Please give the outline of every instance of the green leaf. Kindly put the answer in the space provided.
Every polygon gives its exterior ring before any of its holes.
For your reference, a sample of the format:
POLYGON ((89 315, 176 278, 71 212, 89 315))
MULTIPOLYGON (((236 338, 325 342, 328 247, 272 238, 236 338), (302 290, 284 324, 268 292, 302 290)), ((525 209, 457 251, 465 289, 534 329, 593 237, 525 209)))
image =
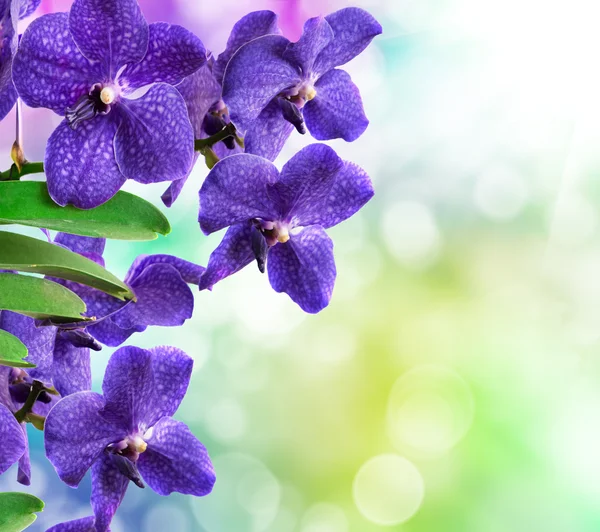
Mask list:
POLYGON ((57 323, 66 323, 86 320, 81 315, 86 309, 85 303, 74 293, 62 286, 48 280, 30 276, 7 273, 0 273, 0 309, 9 310, 38 319, 49 319, 57 323))
POLYGON ((26 493, 12 492, 0 493, 0 532, 20 532, 25 529, 37 519, 36 512, 41 512, 44 507, 44 502, 35 496, 26 493))
POLYGON ((0 231, 0 269, 33 272, 69 280, 84 284, 103 291, 120 299, 131 299, 135 296, 128 287, 115 276, 93 261, 60 246, 54 245, 44 241, 18 234, 0 231))
POLYGON ((154 206, 145 200, 127 192, 120 191, 112 199, 100 206, 89 210, 81 210, 72 206, 60 207, 50 198, 45 182, 21 181, 0 182, 0 223, 9 224, 17 224, 50 229, 78 235, 125 240, 152 240, 157 238, 157 234, 167 235, 171 229, 167 218, 154 206))
POLYGON ((28 354, 27 348, 18 338, 3 330, 0 330, 0 365, 15 367, 26 367, 31 368, 36 366, 23 360, 28 354))

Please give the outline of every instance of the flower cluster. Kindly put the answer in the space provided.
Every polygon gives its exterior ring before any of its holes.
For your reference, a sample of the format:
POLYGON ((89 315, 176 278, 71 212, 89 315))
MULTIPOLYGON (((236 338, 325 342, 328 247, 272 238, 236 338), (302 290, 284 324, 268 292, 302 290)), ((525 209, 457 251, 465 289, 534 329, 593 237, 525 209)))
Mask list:
MULTIPOLYGON (((0 367, 0 474, 18 461, 18 481, 27 485, 31 479, 26 423, 44 431, 46 453, 62 481, 76 488, 88 470, 92 470, 91 516, 52 527, 53 532, 106 532, 130 482, 143 489, 146 484, 162 496, 177 492, 201 496, 210 493, 216 477, 206 449, 184 424, 172 418, 187 391, 193 360, 174 346, 147 350, 131 346, 120 347, 111 357, 103 379, 102 394, 92 392, 91 352, 106 346, 118 347, 149 326, 180 326, 194 314, 194 296, 190 284, 204 291, 254 261, 276 292, 285 292, 304 312, 317 313, 330 303, 336 276, 333 243, 325 231, 352 216, 374 196, 371 180, 363 168, 341 159, 329 145, 314 143, 301 150, 279 170, 273 162, 294 130, 320 140, 343 139, 349 143, 360 137, 369 125, 357 86, 340 67, 362 52, 382 30, 378 22, 363 9, 349 8, 308 20, 298 41, 293 43, 280 32, 277 15, 270 11, 251 12, 234 25, 225 49, 215 57, 187 28, 163 23, 147 24, 136 0, 74 0, 70 12, 46 14, 34 20, 19 39, 15 23, 35 10, 40 0, 0 0, 0 120, 9 112, 18 97, 28 106, 49 108, 63 118, 47 142, 44 164, 48 193, 56 204, 92 210, 112 200, 129 178, 141 183, 171 182, 161 199, 169 208, 177 199, 201 154, 210 170, 199 190, 199 226, 205 234, 227 229, 205 268, 171 255, 141 255, 132 263, 123 282, 131 297, 124 301, 74 277, 60 278, 59 269, 49 269, 47 279, 86 304, 83 320, 58 322, 1 309, 0 330, 18 339, 29 351, 23 367, 0 367)), ((59 233, 52 239, 46 230, 50 248, 104 268, 105 239, 59 233)), ((2 276, 21 275, 16 271, 3 271, 2 276)))

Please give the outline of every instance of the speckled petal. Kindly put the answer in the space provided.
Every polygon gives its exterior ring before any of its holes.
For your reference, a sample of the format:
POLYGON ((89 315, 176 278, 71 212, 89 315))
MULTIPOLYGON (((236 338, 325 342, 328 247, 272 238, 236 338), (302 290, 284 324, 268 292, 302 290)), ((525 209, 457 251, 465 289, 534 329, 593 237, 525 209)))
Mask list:
POLYGON ((141 62, 128 65, 119 77, 120 84, 129 90, 139 88, 157 82, 163 82, 175 85, 198 70, 206 61, 206 51, 200 39, 183 27, 162 22, 158 22, 149 25, 149 34, 148 51, 141 62))
POLYGON ((103 344, 112 347, 116 347, 122 344, 132 335, 137 332, 142 332, 147 328, 145 325, 141 325, 128 329, 123 329, 114 323, 110 317, 94 325, 87 327, 88 332, 103 344))
POLYGON ((334 67, 343 65, 362 52, 375 36, 382 33, 382 27, 371 14, 361 8, 349 7, 335 12, 325 17, 334 32, 334 39, 320 53, 313 68, 316 73, 322 74, 334 67))
POLYGON ((369 123, 365 115, 359 90, 352 81, 349 74, 342 70, 335 69, 328 72, 318 80, 315 86, 318 95, 304 106, 304 116, 306 125, 312 136, 318 140, 326 140, 341 138, 349 142, 356 140, 366 129, 369 123))
POLYGON ((186 283, 199 285, 200 278, 205 270, 203 266, 184 260, 172 255, 159 254, 153 255, 139 255, 134 261, 127 274, 125 281, 127 283, 131 282, 137 278, 147 267, 153 264, 168 264, 176 269, 181 277, 186 283))
POLYGON ((237 154, 220 161, 211 171, 206 178, 200 190, 200 208, 199 217, 200 227, 206 235, 225 227, 257 217, 272 220, 276 219, 278 212, 278 207, 269 194, 269 188, 278 178, 279 173, 276 167, 270 162, 257 156, 248 154, 237 154))
POLYGON ((295 155, 283 166, 279 181, 273 186, 277 193, 286 218, 293 218, 298 220, 297 225, 311 225, 304 222, 304 213, 308 212, 312 215, 313 211, 319 211, 331 188, 337 172, 342 168, 344 163, 332 148, 324 144, 311 144, 300 151, 295 155))
POLYGON ((14 18, 14 7, 10 0, 1 0, 0 3, 0 121, 9 113, 16 101, 17 97, 16 89, 13 86, 11 69, 13 56, 16 50, 17 42, 16 26, 14 18))
POLYGON ((52 326, 42 327, 36 327, 34 319, 20 314, 9 311, 3 311, 0 315, 0 328, 19 338, 28 348, 28 353, 26 360, 36 365, 36 367, 27 370, 31 377, 42 381, 48 383, 52 382, 53 362, 53 353, 57 328, 52 326))
POLYGON ((222 82, 224 72, 229 61, 233 55, 241 46, 254 39, 265 35, 281 33, 278 26, 278 17, 274 12, 267 10, 262 10, 249 13, 240 19, 234 26, 228 39, 225 50, 219 55, 213 66, 213 73, 218 81, 222 82))
POLYGON ((120 472, 112 463, 107 455, 102 455, 99 459, 95 461, 92 467, 92 484, 91 503, 95 516, 95 532, 104 532, 108 531, 112 519, 123 499, 129 483, 129 479, 120 472))
POLYGON ((20 425, 16 420, 12 412, 0 403, 0 441, 3 443, 0 446, 0 475, 6 471, 11 466, 22 456, 26 449, 26 445, 25 436, 20 425))
POLYGON ((184 396, 188 386, 193 364, 193 360, 181 350, 173 347, 157 347, 151 350, 147 350, 131 346, 121 348, 114 353, 109 361, 103 381, 103 392, 106 399, 106 412, 111 415, 118 416, 132 429, 151 428, 162 416, 171 416, 176 411, 184 396))
POLYGON ((181 276, 176 268, 169 264, 162 264, 152 264, 146 267, 140 275, 129 283, 137 299, 112 316, 112 321, 124 330, 139 325, 180 326, 193 315, 194 299, 191 290, 181 276))
POLYGON ((332 41, 334 34, 332 29, 326 19, 322 17, 315 17, 306 21, 300 39, 295 43, 290 43, 282 56, 292 64, 299 66, 305 79, 309 78, 313 70, 313 65, 320 52, 332 41))
POLYGON ((85 57, 92 61, 96 61, 103 65, 103 70, 113 81, 121 68, 128 63, 137 63, 143 59, 148 47, 149 29, 138 4, 137 0, 74 0, 69 16, 69 28, 75 42, 85 57))
POLYGON ((64 398, 54 406, 47 417, 45 425, 45 443, 46 455, 55 468, 60 478, 71 487, 76 487, 80 482, 94 461, 100 456, 107 445, 126 436, 125 432, 118 427, 109 422, 99 414, 105 403, 102 396, 93 392, 79 392, 64 398))
POLYGON ((95 516, 90 516, 79 519, 66 522, 60 523, 49 528, 46 532, 96 532, 95 521, 95 516))
POLYGON ((228 276, 233 274, 252 262, 255 258, 251 245, 251 236, 252 222, 244 222, 238 224, 232 225, 227 231, 220 244, 212 253, 209 260, 206 271, 202 277, 199 286, 201 290, 210 289, 218 282, 228 276))
POLYGON ((22 432, 24 436, 25 445, 25 449, 18 461, 17 480, 20 484, 27 486, 31 485, 31 462, 29 450, 29 446, 27 432, 27 423, 21 423, 20 426, 22 432))
POLYGON ((321 226, 310 226, 303 228, 298 234, 293 234, 288 242, 284 244, 277 244, 269 251, 268 268, 269 280, 275 291, 287 293, 306 313, 317 313, 327 306, 331 298, 336 276, 336 271, 333 253, 333 243, 321 226))
POLYGON ((59 232, 55 237, 54 242, 67 248, 76 253, 94 253, 100 255, 104 254, 106 239, 75 235, 59 232))
POLYGON ((140 455, 138 464, 139 470, 143 478, 152 489, 159 494, 165 496, 173 492, 201 496, 209 494, 215 482, 215 473, 207 451, 203 444, 194 436, 186 425, 169 417, 163 417, 151 430, 151 437, 147 439, 148 449, 140 455))
POLYGON ((0 83, 0 121, 4 119, 6 116, 12 109, 18 97, 16 90, 13 85, 12 80, 8 79, 4 84, 1 80, 0 83))
POLYGON ((125 108, 124 118, 116 134, 115 143, 116 158, 120 169, 126 177, 142 183, 148 183, 179 179, 187 175, 193 162, 194 154, 194 135, 183 97, 174 87, 164 83, 158 83, 151 86, 147 93, 135 100, 122 99, 121 106, 125 108))
POLYGON ((58 334, 56 340, 54 349, 53 382, 55 387, 62 397, 78 392, 90 390, 91 386, 90 349, 85 347, 74 347, 71 342, 63 338, 58 334))
POLYGON ((276 35, 268 35, 253 40, 240 48, 233 56, 229 62, 223 80, 223 100, 228 106, 232 122, 243 132, 250 128, 252 122, 275 96, 285 89, 297 85, 301 80, 300 70, 283 58, 283 53, 289 43, 286 38, 276 35))
POLYGON ((221 86, 216 80, 208 65, 204 65, 193 74, 187 77, 176 87, 183 97, 186 103, 188 109, 189 115, 196 137, 199 138, 202 132, 202 126, 204 118, 211 106, 217 102, 220 98, 221 92, 221 86))
POLYGON ((294 129, 293 125, 283 117, 281 108, 277 100, 273 100, 265 108, 247 131, 244 140, 246 153, 257 155, 272 161, 277 157, 290 135, 294 129))
POLYGON ((42 0, 20 0, 19 19, 22 19, 32 14, 37 8, 40 4, 42 0))
POLYGON ((45 168, 49 193, 53 200, 61 206, 68 204, 84 209, 93 208, 107 201, 115 195, 124 183, 126 179, 119 169, 115 160, 113 142, 117 129, 117 120, 111 113, 81 123, 77 129, 72 129, 64 119, 49 138, 45 156, 45 168))
POLYGON ((22 36, 13 63, 13 80, 19 95, 28 106, 49 108, 63 115, 67 107, 74 105, 82 95, 87 94, 94 84, 103 81, 104 75, 98 64, 91 64, 81 53, 75 44, 68 29, 68 13, 53 13, 42 16, 31 23, 22 36))

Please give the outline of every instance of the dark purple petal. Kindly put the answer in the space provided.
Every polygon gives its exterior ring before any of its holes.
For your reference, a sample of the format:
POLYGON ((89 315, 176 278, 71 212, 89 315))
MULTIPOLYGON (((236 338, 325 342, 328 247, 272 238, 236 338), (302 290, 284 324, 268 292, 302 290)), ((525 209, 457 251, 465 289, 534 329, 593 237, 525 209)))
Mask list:
POLYGON ((26 438, 20 425, 16 420, 12 412, 0 403, 0 442, 3 442, 0 446, 0 475, 6 471, 13 464, 20 459, 26 449, 26 438))
POLYGON ((222 160, 213 168, 206 178, 200 190, 200 208, 199 217, 200 227, 206 235, 225 227, 257 217, 272 220, 276 219, 278 212, 278 206, 274 203, 269 195, 269 186, 277 181, 279 173, 276 167, 270 162, 257 156, 248 154, 237 154, 222 160))
POLYGON ((266 106, 252 125, 247 131, 244 140, 246 153, 257 155, 272 161, 277 157, 294 128, 292 124, 284 118, 282 111, 276 98, 266 106))
POLYGON ((201 279, 199 286, 201 290, 210 289, 218 282, 228 276, 240 270, 254 260, 254 255, 251 245, 251 240, 252 222, 245 222, 233 225, 227 230, 223 239, 217 248, 211 254, 206 270, 201 279))
POLYGON ((119 169, 115 157, 113 143, 117 129, 117 122, 111 112, 108 116, 99 116, 81 123, 76 129, 72 129, 65 120, 55 129, 48 141, 45 157, 45 168, 49 193, 53 200, 60 205, 72 204, 77 208, 88 209, 98 206, 113 197, 124 183, 126 179, 119 169))
POLYGON ((20 314, 9 311, 3 311, 0 315, 0 328, 15 336, 24 343, 28 350, 27 361, 36 365, 36 367, 27 370, 31 377, 42 381, 48 383, 52 382, 53 360, 53 353, 57 328, 52 326, 36 328, 34 319, 20 314))
POLYGON ((113 517, 122 501, 129 483, 129 479, 120 472, 113 464, 108 455, 103 455, 93 463, 92 469, 92 484, 91 503, 95 516, 95 532, 107 532, 113 517))
POLYGON ((95 522, 95 518, 96 517, 92 516, 87 517, 57 524, 47 530, 46 532, 96 532, 95 522))
POLYGON ((141 325, 179 326, 193 315, 194 298, 191 290, 181 276, 176 268, 168 263, 148 265, 140 275, 129 283, 137 299, 112 316, 112 321, 120 327, 126 329, 141 325))
POLYGON ((45 443, 46 455, 55 468, 60 478, 71 487, 76 487, 80 482, 94 461, 101 455, 108 444, 120 440, 126 436, 126 432, 108 421, 98 413, 105 405, 104 397, 94 392, 79 392, 61 399, 52 409, 46 419, 45 428, 45 443))
MULTIPOLYGON (((4 119, 6 116, 12 109, 17 99, 18 95, 10 77, 10 63, 9 61, 7 70, 8 76, 4 80, 1 71, 0 74, 0 120, 4 119)), ((0 62, 4 59, 0 58, 0 62)), ((0 49, 0 55, 2 52, 0 49)))
POLYGON ((367 11, 354 7, 349 7, 335 12, 325 17, 334 32, 334 38, 321 52, 317 58, 314 67, 315 73, 323 74, 332 68, 345 64, 364 50, 375 36, 382 33, 382 27, 367 11))
POLYGON ((17 482, 23 485, 29 486, 31 482, 31 463, 29 451, 29 446, 27 432, 27 423, 21 423, 20 426, 22 432, 24 436, 25 445, 25 449, 18 461, 17 482))
POLYGON ((78 392, 91 390, 90 349, 85 347, 76 347, 68 340, 64 338, 59 334, 56 338, 54 350, 53 381, 55 387, 62 397, 78 392))
POLYGON ((318 140, 326 140, 341 138, 349 142, 356 140, 366 129, 369 123, 365 115, 359 90, 352 81, 349 74, 342 70, 332 69, 315 83, 316 97, 304 106, 304 116, 306 125, 312 136, 318 140))
POLYGON ((333 243, 321 226, 311 226, 303 228, 298 234, 292 234, 288 243, 275 245, 270 251, 268 261, 268 266, 269 281, 275 291, 287 293, 305 312, 316 313, 327 306, 331 298, 336 276, 336 271, 333 253, 333 243))
POLYGON ((285 164, 282 170, 279 181, 273 187, 276 191, 286 219, 297 219, 297 225, 311 225, 304 222, 304 214, 307 210, 312 216, 314 210, 320 210, 318 206, 322 204, 330 190, 336 175, 341 169, 344 163, 332 148, 324 144, 311 144, 300 151, 285 164))
POLYGON ((69 29, 75 42, 85 57, 102 65, 104 74, 109 76, 110 80, 114 80, 121 67, 129 63, 137 63, 143 59, 148 47, 149 29, 138 4, 137 0, 74 0, 69 16, 69 29))
POLYGON ((223 99, 228 107, 232 122, 243 132, 250 128, 252 121, 256 119, 269 102, 283 90, 296 85, 302 81, 299 69, 294 65, 283 59, 283 53, 289 43, 286 38, 276 35, 268 35, 253 40, 240 48, 233 56, 228 64, 223 81, 223 99))
POLYGON ((271 11, 264 10, 249 13, 240 19, 234 26, 228 39, 225 50, 219 55, 213 66, 212 70, 217 80, 221 83, 227 65, 232 56, 241 46, 254 39, 265 35, 281 33, 278 26, 278 16, 271 11))
POLYGON ((210 493, 215 482, 215 473, 207 451, 203 444, 194 436, 186 425, 169 417, 163 417, 153 427, 151 437, 146 440, 148 445, 147 450, 140 455, 138 466, 143 478, 152 489, 160 495, 166 496, 173 492, 202 496, 210 493))
POLYGON ((128 65, 119 77, 120 84, 127 90, 139 88, 157 82, 163 82, 174 85, 196 72, 206 61, 206 51, 200 39, 183 27, 162 22, 158 22, 149 25, 149 34, 148 51, 141 62, 128 65))
POLYGON ((67 248, 76 253, 94 253, 99 255, 103 254, 105 247, 106 239, 75 235, 59 232, 55 237, 54 242, 67 248))
POLYGON ((209 66, 205 64, 195 73, 187 77, 176 87, 183 97, 186 103, 196 138, 200 138, 204 118, 211 106, 219 100, 221 95, 221 87, 215 78, 209 66))
POLYGON ((103 383, 103 390, 106 401, 105 411, 112 416, 119 416, 130 430, 139 430, 143 433, 146 429, 152 427, 162 416, 171 416, 176 411, 184 396, 188 386, 193 364, 193 360, 181 350, 171 347, 158 347, 151 350, 147 350, 131 346, 118 349, 112 356, 107 367, 103 383))
MULTIPOLYGON (((10 410, 8 411, 15 412, 17 409, 11 395, 9 385, 9 380, 12 372, 12 368, 7 366, 0 366, 0 405, 3 405, 10 410)), ((0 312, 0 317, 4 312, 8 312, 7 311, 0 312)))
POLYGON ((20 0, 19 19, 23 19, 33 13, 37 8, 41 2, 41 0, 20 0))
POLYGON ((103 81, 104 76, 98 64, 91 64, 79 51, 68 30, 68 13, 53 13, 42 16, 31 23, 22 36, 13 63, 13 80, 19 95, 28 106, 49 108, 63 115, 66 109, 75 104, 81 96, 87 93, 95 83, 103 81))
POLYGON ((303 29, 303 33, 300 38, 296 43, 290 43, 282 56, 292 64, 299 66, 305 79, 309 79, 313 71, 313 65, 320 52, 331 42, 334 37, 333 31, 326 19, 322 17, 315 17, 306 21, 303 29))
POLYGON ((139 325, 129 329, 124 329, 116 325, 110 317, 95 324, 87 327, 87 329, 97 340, 106 345, 112 347, 117 347, 123 343, 133 334, 137 332, 143 332, 147 327, 144 325, 139 325))
POLYGON ((156 254, 154 255, 139 255, 135 260, 129 270, 125 279, 126 284, 133 281, 149 266, 153 264, 168 264, 175 268, 179 273, 181 277, 186 283, 199 285, 200 278, 205 270, 203 266, 181 259, 175 256, 163 254, 156 254))
POLYGON ((165 83, 155 83, 141 98, 134 100, 122 99, 121 108, 125 109, 124 118, 117 132, 115 140, 115 154, 120 169, 126 177, 144 183, 179 179, 187 175, 193 162, 194 154, 194 135, 183 98, 175 88, 165 83))
MULTIPOLYGON (((177 199, 183 188, 189 176, 183 178, 172 182, 169 186, 161 196, 161 199, 166 207, 171 207, 177 199)), ((197 153, 194 158, 196 161, 197 157, 197 153)))

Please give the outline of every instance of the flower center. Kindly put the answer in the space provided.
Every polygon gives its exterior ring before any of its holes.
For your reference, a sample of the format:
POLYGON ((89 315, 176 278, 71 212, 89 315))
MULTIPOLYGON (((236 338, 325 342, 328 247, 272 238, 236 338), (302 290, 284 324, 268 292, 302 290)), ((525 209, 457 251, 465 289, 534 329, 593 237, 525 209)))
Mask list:
POLYGON ((257 218, 253 220, 253 225, 251 235, 251 247, 257 263, 260 272, 264 274, 266 261, 269 248, 279 243, 286 243, 290 238, 290 226, 287 222, 262 220, 257 218))
POLYGON ((118 442, 111 444, 106 447, 105 452, 118 471, 141 488, 145 487, 143 483, 136 464, 140 454, 144 452, 147 448, 147 444, 143 438, 138 434, 133 434, 118 442))
POLYGON ((304 82, 300 85, 286 90, 279 94, 277 99, 281 109, 283 117, 294 126, 299 133, 306 134, 302 109, 307 102, 315 98, 317 91, 311 82, 304 82))
POLYGON ((65 115, 66 120, 72 129, 76 129, 81 122, 92 119, 98 114, 105 115, 109 113, 113 104, 117 103, 120 92, 119 88, 115 85, 105 85, 98 83, 93 85, 89 92, 81 97, 72 107, 67 108, 65 115))

